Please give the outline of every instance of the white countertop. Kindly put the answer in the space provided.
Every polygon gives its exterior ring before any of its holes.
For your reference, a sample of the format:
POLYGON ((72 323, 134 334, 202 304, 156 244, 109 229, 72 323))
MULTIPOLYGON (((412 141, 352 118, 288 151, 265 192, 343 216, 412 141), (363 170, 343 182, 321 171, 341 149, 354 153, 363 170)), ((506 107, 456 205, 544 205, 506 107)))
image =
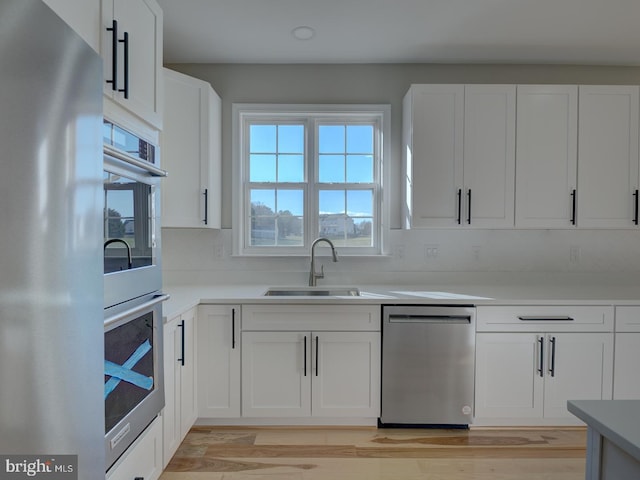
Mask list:
POLYGON ((640 461, 640 400, 581 400, 568 402, 568 410, 586 423, 592 428, 637 460, 640 461))
MULTIPOLYGON (((312 304, 335 303, 363 304, 456 304, 493 305, 640 305, 640 285, 624 283, 618 284, 597 284, 586 282, 557 283, 549 282, 543 284, 498 284, 494 283, 479 285, 430 285, 426 286, 412 285, 348 285, 360 289, 360 296, 349 297, 335 296, 263 296, 268 287, 285 287, 281 285, 213 285, 209 286, 197 285, 166 285, 164 289, 171 297, 163 306, 165 318, 171 318, 199 304, 248 304, 299 303, 312 304)), ((341 287, 337 285, 323 284, 316 287, 331 289, 341 287)), ((305 287, 300 285, 295 288, 305 287)))

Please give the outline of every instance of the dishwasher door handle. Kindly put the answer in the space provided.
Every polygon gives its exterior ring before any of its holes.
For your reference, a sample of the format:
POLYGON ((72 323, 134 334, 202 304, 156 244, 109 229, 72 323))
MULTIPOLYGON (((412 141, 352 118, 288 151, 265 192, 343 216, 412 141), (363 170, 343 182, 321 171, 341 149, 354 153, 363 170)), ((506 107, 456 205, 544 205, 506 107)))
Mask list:
POLYGON ((436 324, 471 324, 471 316, 453 315, 389 315, 389 323, 413 323, 436 324))

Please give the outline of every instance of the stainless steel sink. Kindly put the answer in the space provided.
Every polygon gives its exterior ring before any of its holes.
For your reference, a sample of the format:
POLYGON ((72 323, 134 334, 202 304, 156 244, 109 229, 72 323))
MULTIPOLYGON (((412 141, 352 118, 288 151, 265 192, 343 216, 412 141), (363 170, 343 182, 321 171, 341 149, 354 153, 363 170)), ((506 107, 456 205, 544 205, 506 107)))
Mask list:
POLYGON ((360 292, 358 288, 351 287, 274 287, 267 289, 263 296, 350 296, 348 297, 360 296, 360 292))

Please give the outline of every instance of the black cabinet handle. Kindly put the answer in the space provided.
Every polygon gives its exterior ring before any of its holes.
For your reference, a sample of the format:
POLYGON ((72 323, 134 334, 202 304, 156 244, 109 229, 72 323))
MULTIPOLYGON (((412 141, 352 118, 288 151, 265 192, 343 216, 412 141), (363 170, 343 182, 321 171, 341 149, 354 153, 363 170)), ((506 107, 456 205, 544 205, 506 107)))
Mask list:
POLYGON ((307 336, 304 336, 304 375, 306 378, 307 374, 307 336))
POLYGON ((178 360, 181 364, 183 367, 185 364, 185 322, 186 321, 182 320, 179 326, 181 329, 181 358, 178 358, 178 360))
POLYGON ((204 196, 204 224, 208 226, 208 190, 206 187, 203 194, 204 196))
POLYGON ((556 342, 556 337, 552 337, 550 338, 551 350, 551 359, 549 371, 551 377, 555 377, 555 364, 556 342))
POLYGON ((106 30, 112 32, 112 76, 111 80, 106 80, 106 83, 112 84, 112 90, 118 90, 117 83, 117 64, 118 38, 118 25, 117 20, 112 20, 112 27, 107 27, 106 30))
POLYGON ((319 372, 319 362, 318 364, 319 356, 319 348, 318 350, 319 344, 319 338, 320 337, 316 336, 315 349, 315 353, 316 373, 316 377, 318 376, 319 372))
POLYGON ((545 338, 541 337, 538 339, 539 347, 539 366, 537 370, 540 377, 544 377, 544 339, 545 338))
POLYGON ((634 193, 635 200, 634 205, 635 203, 634 214, 634 224, 637 225, 639 224, 639 192, 637 188, 634 193))
POLYGON ((467 194, 468 198, 468 205, 467 218, 467 222, 470 226, 471 222, 471 189, 469 189, 467 194))
POLYGON ((117 91, 124 93, 124 98, 127 99, 129 98, 129 39, 128 32, 124 32, 124 39, 118 41, 124 44, 124 88, 117 91))
POLYGON ((457 222, 459 224, 461 224, 461 209, 462 193, 462 189, 458 189, 457 196, 458 203, 457 222))
POLYGON ((576 225, 576 189, 573 189, 572 194, 571 192, 572 200, 572 210, 571 223, 572 225, 576 225))
POLYGON ((233 308, 232 311, 232 349, 235 349, 236 342, 235 337, 235 308, 233 308))

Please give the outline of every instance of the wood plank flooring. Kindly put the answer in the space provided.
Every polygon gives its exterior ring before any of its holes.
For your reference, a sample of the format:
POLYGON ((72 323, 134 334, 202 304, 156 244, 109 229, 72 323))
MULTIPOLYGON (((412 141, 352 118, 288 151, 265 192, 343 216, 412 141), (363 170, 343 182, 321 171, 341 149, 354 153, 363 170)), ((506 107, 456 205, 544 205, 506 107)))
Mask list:
POLYGON ((585 474, 586 428, 556 429, 478 429, 464 430, 295 427, 291 428, 193 427, 162 475, 160 480, 523 480, 584 480, 585 474))

